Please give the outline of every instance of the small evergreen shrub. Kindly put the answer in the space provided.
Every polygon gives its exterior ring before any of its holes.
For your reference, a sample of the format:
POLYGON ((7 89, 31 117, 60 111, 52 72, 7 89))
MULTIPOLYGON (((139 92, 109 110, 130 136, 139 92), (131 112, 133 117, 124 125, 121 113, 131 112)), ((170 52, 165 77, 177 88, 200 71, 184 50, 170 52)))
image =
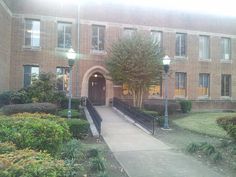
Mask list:
POLYGON ((62 146, 61 151, 60 157, 65 160, 70 160, 75 159, 75 160, 81 157, 82 155, 82 145, 80 141, 76 139, 72 139, 62 146))
POLYGON ((235 141, 236 141, 236 117, 224 117, 217 119, 217 124, 224 129, 231 138, 235 141))
MULTIPOLYGON (((72 98, 71 101, 71 108, 74 109, 78 109, 80 104, 80 99, 76 98, 72 98)), ((68 98, 65 98, 62 100, 61 101, 60 107, 64 109, 67 109, 68 107, 68 102, 69 102, 68 98)))
POLYGON ((199 149, 199 145, 195 143, 191 143, 187 146, 186 150, 187 152, 193 154, 191 153, 196 153, 199 149))
POLYGON ((21 104, 7 105, 2 107, 2 112, 6 115, 10 115, 20 113, 26 112, 33 113, 39 112, 40 113, 46 113, 55 114, 57 111, 57 106, 53 104, 49 103, 31 103, 27 104, 21 104))
POLYGON ((87 152, 87 157, 90 158, 98 157, 99 153, 100 152, 96 149, 89 149, 87 152))
POLYGON ((0 155, 0 176, 5 177, 16 177, 20 176, 29 177, 65 177, 67 172, 67 169, 64 162, 60 160, 54 160, 49 154, 42 152, 37 152, 32 150, 26 149, 22 150, 17 150, 13 152, 0 155))
POLYGON ((91 161, 91 170, 95 172, 104 171, 105 171, 104 159, 103 159, 98 156, 99 157, 92 158, 91 161))
POLYGON ((5 143, 0 143, 0 154, 8 153, 13 152, 17 149, 16 148, 15 144, 14 144, 11 142, 3 142, 5 143))
MULTIPOLYGON (((78 110, 76 109, 71 109, 71 118, 78 118, 82 117, 78 110)), ((66 118, 68 117, 68 109, 64 109, 60 111, 59 110, 57 115, 61 117, 66 118)))
POLYGON ((64 142, 69 140, 71 135, 70 135, 68 126, 65 123, 64 127, 56 122, 45 119, 31 118, 30 117, 26 118, 11 117, 9 118, 0 118, 0 141, 5 142, 10 141, 14 143, 17 147, 21 149, 25 148, 29 148, 37 150, 45 150, 52 154, 56 153, 58 149, 64 142))
POLYGON ((5 105, 9 105, 11 102, 11 95, 14 93, 11 91, 7 91, 0 94, 0 108, 5 105))
POLYGON ((181 100, 180 103, 180 105, 182 113, 187 113, 191 111, 192 106, 192 102, 189 100, 181 100))
POLYGON ((75 119, 67 119, 67 123, 69 127, 71 133, 74 138, 83 138, 84 136, 88 134, 90 125, 88 121, 87 120, 75 119))

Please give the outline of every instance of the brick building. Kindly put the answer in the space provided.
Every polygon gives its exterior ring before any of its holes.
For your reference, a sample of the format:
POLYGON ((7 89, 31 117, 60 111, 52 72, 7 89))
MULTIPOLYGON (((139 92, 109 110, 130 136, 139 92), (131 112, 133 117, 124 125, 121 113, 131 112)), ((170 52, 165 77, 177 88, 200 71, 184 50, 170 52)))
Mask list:
MULTIPOLYGON (((17 90, 31 83, 32 76, 41 72, 52 72, 56 74, 58 79, 58 88, 66 91, 68 87, 68 63, 65 55, 71 45, 78 54, 73 70, 72 92, 74 97, 89 96, 96 104, 107 104, 114 95, 125 98, 129 97, 127 89, 123 86, 114 85, 110 80, 105 65, 106 51, 113 42, 125 35, 132 35, 133 32, 137 31, 152 35, 154 39, 159 41, 164 53, 170 56, 172 60, 170 68, 169 86, 168 93, 170 99, 215 100, 236 100, 236 57, 236 17, 231 17, 207 15, 159 9, 155 7, 128 6, 111 2, 103 3, 99 2, 87 3, 77 3, 71 0, 69 4, 62 1, 30 0, 0 0, 0 75, 5 76, 0 79, 0 92, 7 90, 17 90)), ((163 92, 162 85, 151 86, 147 94, 147 98, 162 98, 163 92)))

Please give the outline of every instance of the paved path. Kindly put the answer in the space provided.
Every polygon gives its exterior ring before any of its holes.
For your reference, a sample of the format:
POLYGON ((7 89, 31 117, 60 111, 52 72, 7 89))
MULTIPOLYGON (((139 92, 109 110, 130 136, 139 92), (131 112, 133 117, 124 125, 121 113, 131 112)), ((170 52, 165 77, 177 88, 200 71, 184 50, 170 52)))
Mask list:
POLYGON ((130 177, 226 177, 219 174, 205 166, 200 162, 193 158, 185 155, 181 153, 178 153, 172 150, 165 144, 152 136, 147 134, 137 127, 130 123, 113 109, 109 107, 96 107, 97 111, 101 116, 103 120, 102 125, 102 135, 104 139, 114 154, 116 158, 123 167, 129 176, 130 177))

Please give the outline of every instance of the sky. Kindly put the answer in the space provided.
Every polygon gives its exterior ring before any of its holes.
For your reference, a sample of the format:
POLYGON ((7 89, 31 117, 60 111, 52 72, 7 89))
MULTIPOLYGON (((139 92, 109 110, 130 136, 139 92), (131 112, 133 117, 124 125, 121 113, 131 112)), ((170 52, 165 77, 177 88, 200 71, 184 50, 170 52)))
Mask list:
POLYGON ((183 11, 201 13, 206 14, 210 14, 224 16, 231 16, 236 17, 236 0, 81 0, 87 3, 92 3, 92 1, 96 1, 98 3, 102 3, 103 1, 107 1, 126 4, 129 5, 135 5, 133 4, 144 6, 148 6, 152 7, 155 6, 166 9, 173 10, 179 10, 183 11))

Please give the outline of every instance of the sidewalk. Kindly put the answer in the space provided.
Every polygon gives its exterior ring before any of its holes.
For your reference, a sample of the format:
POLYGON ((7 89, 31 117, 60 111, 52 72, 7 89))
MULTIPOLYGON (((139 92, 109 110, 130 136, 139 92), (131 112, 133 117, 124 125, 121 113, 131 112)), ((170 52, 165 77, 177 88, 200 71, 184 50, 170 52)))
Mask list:
POLYGON ((125 170, 130 177, 224 177, 226 176, 217 173, 192 157, 183 154, 170 149, 167 145, 155 138, 147 134, 140 129, 130 123, 119 114, 110 107, 96 107, 97 111, 101 116, 103 120, 102 125, 102 135, 111 150, 114 154, 116 158, 125 170))

